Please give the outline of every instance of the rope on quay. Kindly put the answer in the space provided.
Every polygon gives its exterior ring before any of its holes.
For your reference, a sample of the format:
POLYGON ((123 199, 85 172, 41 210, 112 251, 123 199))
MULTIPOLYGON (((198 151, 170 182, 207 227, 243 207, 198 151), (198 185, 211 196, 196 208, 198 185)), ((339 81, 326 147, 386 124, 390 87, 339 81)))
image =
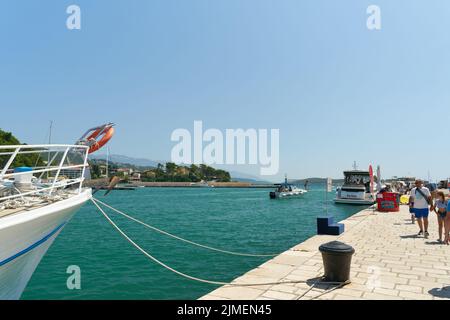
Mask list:
MULTIPOLYGON (((281 281, 277 282, 259 283, 233 283, 217 281, 209 280, 204 279, 188 275, 177 270, 167 265, 153 256, 147 252, 130 238, 129 238, 127 234, 120 229, 117 225, 95 201, 97 200, 91 199, 92 202, 108 221, 122 236, 136 248, 146 256, 154 262, 166 269, 178 275, 187 279, 203 283, 215 285, 232 286, 238 287, 259 286, 274 285, 285 284, 308 283, 304 280, 281 281)), ((334 282, 320 282, 323 284, 338 285, 342 285, 342 283, 334 282)))
MULTIPOLYGON (((337 286, 326 290, 313 297, 307 300, 313 300, 318 298, 333 291, 341 288, 351 283, 350 280, 347 280, 347 281, 339 283, 334 283, 338 285, 337 286)), ((322 283, 323 285, 323 283, 327 284, 327 282, 321 282, 320 280, 318 281, 317 281, 310 286, 310 288, 300 295, 296 300, 301 300, 307 294, 314 289, 317 284, 322 283)))
POLYGON ((350 284, 350 281, 348 280, 345 282, 343 282, 338 285, 337 286, 323 292, 311 298, 310 300, 314 300, 324 295, 341 288, 345 286, 346 285, 350 284))
POLYGON ((150 225, 130 216, 123 212, 119 210, 114 208, 107 204, 93 197, 93 200, 112 210, 121 215, 131 220, 157 232, 173 238, 195 246, 214 251, 226 254, 238 256, 255 257, 273 257, 279 254, 254 254, 242 253, 225 250, 220 249, 197 243, 180 237, 165 231, 150 225))

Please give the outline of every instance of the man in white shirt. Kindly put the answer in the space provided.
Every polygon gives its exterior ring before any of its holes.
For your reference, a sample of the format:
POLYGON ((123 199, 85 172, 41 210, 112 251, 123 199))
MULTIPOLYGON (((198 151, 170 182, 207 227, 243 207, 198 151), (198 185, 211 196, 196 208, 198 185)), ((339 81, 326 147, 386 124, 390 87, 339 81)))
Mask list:
POLYGON ((415 181, 415 187, 411 190, 410 199, 410 206, 417 220, 420 230, 418 235, 424 235, 425 238, 428 238, 429 234, 427 230, 428 230, 428 222, 429 206, 432 202, 431 194, 428 188, 423 187, 423 181, 419 179, 415 181))

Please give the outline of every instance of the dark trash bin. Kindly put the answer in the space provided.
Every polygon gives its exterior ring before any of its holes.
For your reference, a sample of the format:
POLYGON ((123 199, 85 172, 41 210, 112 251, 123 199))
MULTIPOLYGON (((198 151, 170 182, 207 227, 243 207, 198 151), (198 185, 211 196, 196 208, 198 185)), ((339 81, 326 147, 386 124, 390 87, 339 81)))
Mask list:
POLYGON ((350 279, 350 271, 352 255, 353 255, 355 251, 354 248, 344 243, 337 241, 333 241, 320 245, 319 250, 322 254, 325 272, 324 281, 331 282, 345 282, 350 279))

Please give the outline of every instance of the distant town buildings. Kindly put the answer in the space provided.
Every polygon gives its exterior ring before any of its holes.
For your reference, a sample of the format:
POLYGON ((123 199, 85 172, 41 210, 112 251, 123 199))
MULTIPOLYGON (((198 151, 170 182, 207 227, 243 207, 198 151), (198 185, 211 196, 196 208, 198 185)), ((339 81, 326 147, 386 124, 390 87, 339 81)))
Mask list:
POLYGON ((208 181, 227 182, 231 181, 230 173, 223 170, 219 170, 205 165, 180 166, 169 162, 164 165, 159 163, 156 168, 146 167, 140 167, 119 163, 110 162, 108 166, 104 160, 91 160, 90 165, 90 171, 92 175, 92 179, 96 179, 116 176, 127 182, 191 182, 208 181))

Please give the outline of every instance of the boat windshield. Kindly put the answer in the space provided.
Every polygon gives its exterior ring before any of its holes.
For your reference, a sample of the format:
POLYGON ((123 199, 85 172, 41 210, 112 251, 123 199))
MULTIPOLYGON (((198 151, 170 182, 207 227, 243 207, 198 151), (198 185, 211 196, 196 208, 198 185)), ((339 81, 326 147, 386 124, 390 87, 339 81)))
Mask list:
POLYGON ((293 186, 284 184, 279 186, 278 185, 277 191, 280 192, 290 192, 292 191, 292 187, 293 186))
POLYGON ((345 184, 347 185, 351 185, 364 186, 366 190, 366 192, 370 192, 370 177, 369 175, 355 174, 346 174, 345 177, 345 184))

